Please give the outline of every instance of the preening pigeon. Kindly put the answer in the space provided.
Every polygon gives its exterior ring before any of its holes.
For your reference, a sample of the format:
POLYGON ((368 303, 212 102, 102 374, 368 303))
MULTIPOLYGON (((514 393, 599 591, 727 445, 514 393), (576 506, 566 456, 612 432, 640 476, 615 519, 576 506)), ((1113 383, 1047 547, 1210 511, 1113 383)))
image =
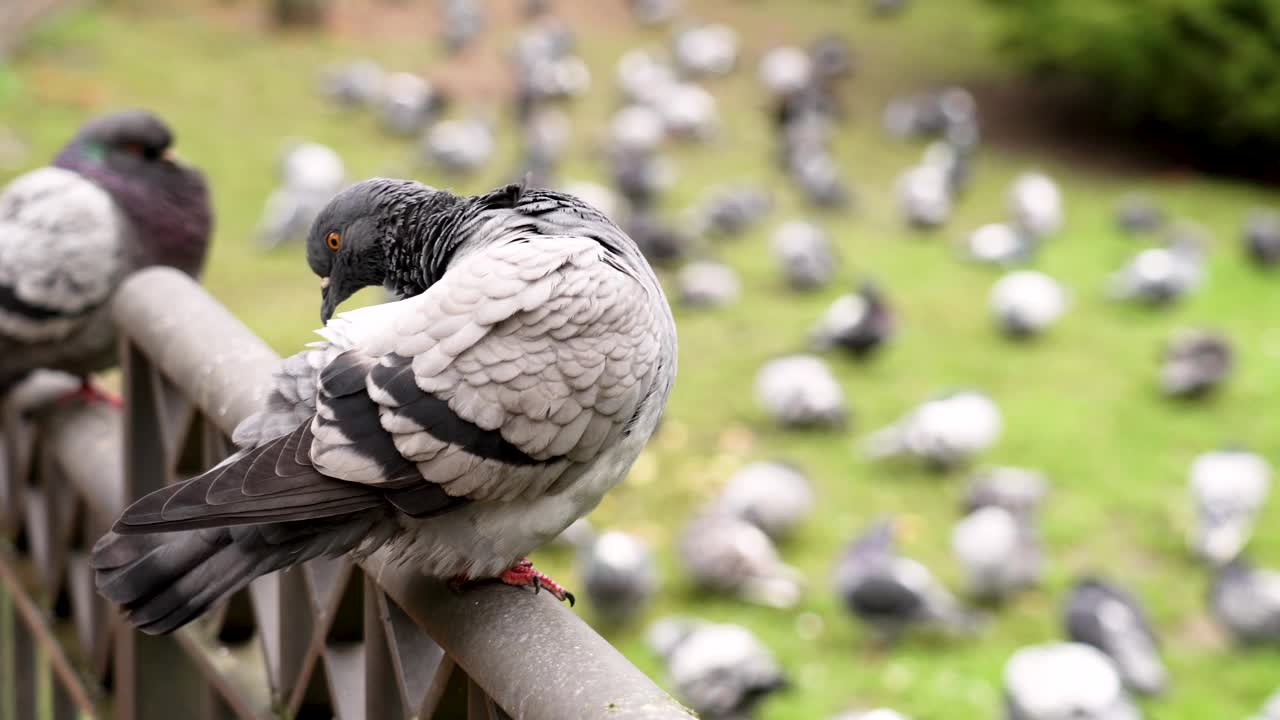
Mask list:
POLYGON ((755 525, 774 539, 787 536, 813 512, 815 503, 812 485, 804 473, 797 467, 788 463, 773 461, 762 461, 748 464, 734 472, 714 502, 715 509, 755 525))
POLYGON ((771 539, 756 525, 723 512, 713 509, 694 518, 684 530, 679 545, 681 563, 695 586, 709 591, 731 594, 751 603, 780 608, 794 607, 800 596, 800 572, 783 563, 771 539))
POLYGON ((1053 278, 1041 272, 1032 270, 1020 270, 1009 273, 998 280, 991 289, 989 297, 989 307, 999 328, 1008 336, 1016 338, 1029 338, 1043 333, 1065 313, 1068 304, 1067 293, 1053 278))
POLYGON ((278 168, 280 186, 268 197, 258 229, 259 240, 264 247, 273 248, 294 239, 301 241, 322 209, 342 188, 345 182, 345 167, 339 155, 329 147, 315 143, 306 142, 288 145, 282 154, 278 168))
POLYGON ((1230 631, 1237 641, 1243 644, 1262 644, 1280 647, 1280 571, 1255 567, 1238 558, 1217 571, 1210 589, 1210 607, 1217 620, 1230 631))
POLYGON ((1234 354, 1230 345, 1225 337, 1215 332, 1200 330, 1182 330, 1173 336, 1166 347, 1159 375, 1160 386, 1167 396, 1182 398, 1196 398, 1209 394, 1228 378, 1234 365, 1234 354))
POLYGON ((836 428, 845 426, 849 414, 841 387, 824 361, 813 355, 792 355, 769 361, 758 371, 755 382, 756 401, 773 420, 787 428, 836 428))
POLYGON ((966 462, 973 456, 994 444, 1003 430, 1000 410, 988 396, 973 390, 962 390, 928 400, 891 425, 875 432, 866 438, 864 446, 871 458, 913 457, 939 470, 946 470, 966 462))
POLYGON ((859 359, 867 358, 892 337, 894 330, 894 319, 886 301, 878 286, 869 281, 863 281, 857 292, 840 296, 829 306, 811 332, 815 346, 820 350, 839 347, 859 359))
POLYGON ((677 294, 680 304, 690 307, 710 308, 734 303, 740 295, 741 285, 736 273, 726 265, 710 261, 695 261, 682 266, 677 279, 677 294))
POLYGON ((1249 258, 1259 267, 1273 267, 1280 263, 1280 213, 1273 210, 1255 210, 1247 217, 1242 235, 1245 248, 1249 258))
POLYGON ((1270 488, 1271 468, 1265 459, 1258 454, 1239 449, 1224 449, 1201 454, 1193 460, 1189 473, 1189 491, 1194 513, 1193 524, 1188 539, 1189 545, 1198 555, 1216 566, 1224 565, 1237 557, 1251 538, 1255 517, 1265 504, 1270 488))
POLYGON ((1036 172, 1024 174, 1016 178, 1009 191, 1007 201, 1009 216, 1017 227, 1036 240, 1042 240, 1058 232, 1064 223, 1061 193, 1056 183, 1046 175, 1036 172))
POLYGON ((213 221, 205 183, 200 172, 171 158, 172 132, 158 117, 140 109, 101 115, 85 123, 48 166, 19 176, 0 191, 0 393, 36 368, 59 369, 85 378, 83 393, 97 397, 86 376, 116 363, 115 326, 109 315, 108 302, 121 281, 132 272, 151 265, 169 265, 196 276, 203 266, 213 221))
POLYGON ((771 246, 786 283, 792 290, 805 291, 817 289, 826 284, 836 271, 838 264, 826 231, 815 224, 803 221, 788 221, 778 226, 770 238, 771 246))
POLYGON ((1049 490, 1048 482, 1042 473, 1017 467, 996 467, 976 473, 969 482, 963 504, 963 512, 970 513, 982 508, 991 506, 1003 508, 1020 517, 1033 516, 1049 490))
POLYGON ((893 642, 904 631, 912 627, 932 627, 954 632, 969 632, 975 629, 979 621, 976 615, 963 608, 953 595, 944 588, 923 564, 897 554, 892 520, 883 519, 877 521, 845 550, 835 569, 835 584, 838 597, 852 614, 871 628, 881 641, 893 642))
POLYGON ((1140 720, 1141 715, 1126 693, 1114 665, 1108 657, 1094 647, 1077 643, 1054 643, 1021 648, 1006 663, 1004 674, 1006 720, 1140 720))
POLYGON ((1112 583, 1096 578, 1085 578, 1076 582, 1064 603, 1063 615, 1067 635, 1073 641, 1093 646, 1107 654, 1115 664, 1125 686, 1134 692, 1149 695, 1161 694, 1168 686, 1168 676, 1158 649, 1158 642, 1146 613, 1134 597, 1112 583))
POLYGON ((615 530, 605 532, 581 547, 578 553, 577 564, 585 604, 604 621, 610 623, 622 623, 634 617, 642 610, 659 588, 658 571, 651 551, 641 539, 624 532, 615 530))
POLYGON ((970 597, 986 601, 1002 601, 1018 591, 1037 585, 1042 573, 1043 554, 1039 538, 1029 519, 997 506, 988 506, 976 510, 961 520, 953 529, 951 539, 952 551, 962 569, 970 597))
POLYGON ((565 194, 510 185, 476 197, 461 197, 409 181, 378 178, 343 191, 320 215, 307 241, 308 263, 321 279, 323 342, 284 362, 266 409, 242 423, 233 436, 242 451, 203 475, 149 494, 128 508, 92 554, 99 591, 126 610, 128 620, 150 634, 172 631, 259 575, 321 556, 380 551, 424 574, 447 578, 490 578, 562 592, 520 559, 593 508, 630 467, 655 427, 675 376, 675 326, 657 280, 632 241, 596 210, 565 194), (361 288, 382 284, 408 299, 352 311, 330 322, 337 306, 361 288))
POLYGON ((786 677, 770 651, 754 634, 742 626, 730 624, 716 624, 684 618, 667 618, 654 624, 647 633, 650 646, 665 662, 667 676, 676 695, 706 720, 740 720, 750 717, 754 710, 766 697, 788 686, 786 677))

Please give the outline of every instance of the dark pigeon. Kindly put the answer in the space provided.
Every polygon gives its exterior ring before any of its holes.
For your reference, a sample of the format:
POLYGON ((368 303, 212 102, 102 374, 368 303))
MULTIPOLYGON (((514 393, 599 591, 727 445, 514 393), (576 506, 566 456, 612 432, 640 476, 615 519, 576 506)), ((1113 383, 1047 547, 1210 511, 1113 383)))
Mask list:
POLYGON ((1076 582, 1064 603, 1063 616, 1067 636, 1074 641, 1093 646, 1105 653, 1114 661, 1126 687, 1140 695, 1159 695, 1168 688, 1168 674, 1160 654, 1158 641, 1146 612, 1134 597, 1111 582, 1097 578, 1085 578, 1076 582))

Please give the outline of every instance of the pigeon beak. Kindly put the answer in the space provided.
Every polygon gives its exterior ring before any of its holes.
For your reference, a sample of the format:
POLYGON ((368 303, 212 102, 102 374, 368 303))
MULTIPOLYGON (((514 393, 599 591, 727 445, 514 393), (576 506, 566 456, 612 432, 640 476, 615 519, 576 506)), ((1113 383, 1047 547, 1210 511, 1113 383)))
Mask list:
POLYGON ((331 282, 330 277, 326 276, 321 278, 320 285, 322 293, 322 300, 321 315, 322 323, 327 324, 332 317, 336 309, 337 303, 336 297, 330 291, 331 282))
POLYGON ((171 162, 176 162, 180 160, 180 158, 176 152, 176 151, 171 148, 164 150, 161 156, 164 160, 171 162))

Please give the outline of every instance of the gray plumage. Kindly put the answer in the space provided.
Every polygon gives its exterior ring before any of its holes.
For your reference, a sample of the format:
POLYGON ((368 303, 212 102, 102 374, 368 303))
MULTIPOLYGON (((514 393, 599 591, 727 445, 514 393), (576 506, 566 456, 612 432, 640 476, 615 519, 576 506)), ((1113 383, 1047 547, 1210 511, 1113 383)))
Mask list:
POLYGON ((372 104, 381 96, 384 70, 375 61, 362 59, 328 66, 323 72, 321 78, 321 93, 337 104, 349 107, 359 107, 372 104))
POLYGON ((1151 197, 1140 194, 1131 194, 1121 199, 1115 210, 1114 216, 1116 225, 1126 232, 1136 235, 1152 233, 1163 227, 1166 221, 1165 214, 1151 197))
POLYGON ((1212 392, 1228 379, 1234 366, 1234 351, 1225 337, 1215 332, 1202 330, 1182 330, 1175 334, 1167 344, 1159 371, 1159 383, 1162 390, 1168 396, 1180 398, 1195 398, 1204 396, 1212 392))
POLYGON ((651 104, 660 93, 677 81, 676 71, 665 56, 652 50, 638 48, 624 52, 616 64, 615 76, 619 89, 630 102, 641 104, 651 104))
POLYGON ((869 281, 863 281, 857 291, 840 296, 830 305, 815 325, 810 334, 817 350, 839 348, 859 359, 865 359, 893 337, 895 326, 893 315, 883 294, 875 284, 869 281))
POLYGON ((883 113, 883 125, 891 135, 901 138, 915 138, 945 136, 954 128, 978 125, 977 103, 972 94, 960 87, 949 87, 938 91, 920 95, 896 98, 888 103, 883 113))
POLYGON ((1202 283, 1204 272, 1204 252, 1203 242, 1193 230, 1173 233, 1164 247, 1146 248, 1138 253, 1110 278, 1110 292, 1112 296, 1120 299, 1140 301, 1150 305, 1167 305, 1196 290, 1202 283))
POLYGON ((787 687, 786 677, 770 651, 750 630, 738 625, 713 623, 683 618, 666 618, 655 623, 647 633, 651 649, 664 660, 667 677, 676 696, 707 720, 745 720, 752 717, 757 706, 770 695, 787 687))
POLYGON ((691 77, 708 76, 720 76, 728 74, 736 65, 740 42, 736 31, 724 24, 713 23, 686 28, 676 33, 673 40, 672 55, 679 69, 686 75, 691 77))
POLYGON ((782 46, 770 50, 763 55, 758 66, 758 77, 765 90, 773 96, 781 98, 800 91, 807 87, 813 80, 815 73, 814 63, 809 54, 799 48, 792 46, 782 46))
POLYGON ((669 163, 659 153, 623 151, 614 149, 608 153, 608 163, 612 184, 627 201, 631 209, 638 212, 653 210, 659 196, 675 179, 674 171, 669 163))
POLYGON ((1043 553, 1041 541, 1029 518, 1018 516, 1004 508, 989 506, 974 511, 958 522, 951 534, 951 547, 964 576, 968 594, 977 599, 987 601, 1002 601, 1019 591, 1037 585, 1043 572, 1043 553))
POLYGON ((374 179, 343 191, 319 217, 308 239, 308 263, 321 280, 322 342, 285 364, 274 394, 260 415, 248 419, 236 439, 254 443, 217 469, 146 496, 129 508, 93 551, 99 591, 124 608, 132 623, 151 633, 171 631, 260 574, 323 555, 383 551, 391 561, 437 577, 493 577, 592 509, 629 468, 654 429, 675 375, 675 327, 657 280, 631 240, 597 211, 568 195, 511 185, 478 197, 460 197, 409 181, 374 179), (408 299, 349 312, 330 322, 337 305, 363 287, 382 284, 408 299), (271 436, 304 414, 306 419, 283 435, 271 436))
POLYGON ((662 117, 654 108, 644 104, 632 104, 623 107, 614 113, 609 124, 608 140, 613 151, 625 153, 651 153, 657 151, 665 139, 666 127, 662 117))
POLYGON ((717 511, 728 514, 755 525, 771 537, 777 539, 789 535, 813 513, 815 501, 813 488, 808 478, 800 469, 788 463, 773 461, 760 461, 743 466, 733 473, 713 503, 717 511))
POLYGON ((922 230, 934 229, 944 224, 950 216, 952 204, 950 185, 946 170, 935 165, 923 164, 910 168, 898 178, 896 187, 897 201, 903 217, 911 227, 922 230))
POLYGON ((696 261, 685 264, 680 270, 676 280, 678 301, 684 306, 696 308, 711 308, 735 303, 741 292, 741 284, 735 271, 725 265, 710 261, 696 261))
POLYGON ((495 150, 495 140, 492 127, 487 122, 477 119, 462 120, 447 120, 436 123, 426 132, 421 145, 421 155, 428 164, 454 175, 463 176, 475 173, 489 161, 495 150))
POLYGON ((410 73, 398 72, 385 76, 377 101, 377 116, 384 130, 394 135, 409 137, 416 135, 433 120, 444 107, 445 101, 439 90, 423 77, 410 73))
POLYGON ((793 607, 799 600, 801 589, 799 572, 783 562, 768 535, 755 525, 714 508, 695 517, 682 532, 679 547, 681 564, 693 584, 700 589, 734 596, 751 603, 780 608, 793 607))
POLYGON ((667 136, 679 140, 708 141, 718 134, 720 125, 719 112, 716 98, 702 86, 692 82, 677 82, 669 87, 653 101, 653 106, 663 120, 667 136))
POLYGON ((1114 584, 1097 578, 1085 578, 1076 583, 1064 602, 1063 616, 1066 633, 1071 640, 1096 647, 1113 660, 1125 686, 1134 692, 1146 695, 1156 695, 1164 692, 1168 685, 1168 675, 1159 651, 1159 644, 1146 613, 1137 599, 1114 584))
POLYGON ((786 283, 791 289, 799 291, 815 290, 828 283, 838 268, 838 263, 829 238, 825 230, 815 224, 803 221, 788 221, 778 226, 770 238, 771 248, 786 283))
POLYGON ((994 445, 1001 433, 1003 424, 1000 410, 988 396, 973 390, 963 390, 942 395, 924 402, 896 422, 869 435, 864 442, 865 452, 874 459, 904 457, 917 459, 936 469, 946 470, 965 463, 978 453, 994 445))
POLYGON ((704 199, 693 210, 693 224, 699 233, 719 238, 739 236, 759 223, 771 210, 773 203, 767 189, 750 185, 725 185, 710 189, 704 199))
POLYGON ((678 15, 683 5, 682 0, 628 0, 628 4, 635 19, 643 25, 654 25, 668 22, 678 15))
POLYGON ((451 53, 458 53, 470 45, 484 28, 485 21, 483 10, 477 0, 440 0, 442 16, 443 36, 447 50, 451 53))
POLYGON ((305 142, 289 144, 282 152, 277 170, 280 184, 268 198, 257 230, 260 243, 265 247, 272 248, 293 240, 301 241, 318 215, 345 183, 345 167, 339 155, 329 147, 315 143, 305 142))
POLYGON ((1210 587, 1209 604, 1214 616, 1240 644, 1280 646, 1280 570, 1254 567, 1242 559, 1238 558, 1217 571, 1210 587))
POLYGON ((787 428, 839 428, 847 424, 849 413, 842 389, 827 365, 821 358, 811 355, 791 355, 768 361, 757 373, 755 383, 756 402, 773 421, 787 428))
POLYGON ((659 588, 658 570, 651 551, 641 539, 627 533, 615 530, 602 533, 581 547, 576 560, 577 570, 582 583, 582 596, 586 606, 606 623, 622 623, 633 618, 644 609, 659 588))
POLYGON ((991 506, 1003 508, 1020 517, 1030 517, 1034 515, 1050 490, 1048 481, 1041 472, 1015 467, 997 467, 975 473, 970 480, 965 492, 962 509, 967 514, 982 508, 991 506))
MULTIPOLYGON (((668 267, 684 259, 691 253, 695 239, 675 223, 660 217, 653 210, 642 210, 631 214, 627 219, 626 228, 645 256, 655 265, 668 267)), ((691 268, 680 275, 680 300, 690 305, 708 304, 715 305, 736 300, 739 286, 735 275, 730 268, 712 263, 690 263, 691 266, 700 265, 702 269, 691 268)))
POLYGON ((1216 567, 1236 559, 1248 542, 1253 532, 1254 520, 1265 504, 1270 489, 1271 468, 1263 456, 1240 449, 1224 449, 1201 454, 1194 459, 1189 469, 1188 488, 1194 517, 1187 542, 1197 555, 1216 567))
POLYGON ((1273 267, 1280 264, 1280 213, 1267 209, 1258 209, 1250 212, 1246 219, 1242 233, 1242 241, 1247 255, 1256 266, 1263 267, 1273 267))
POLYGON ((845 209, 851 207, 855 201, 854 193, 845 180, 833 155, 825 150, 793 153, 789 165, 789 172, 805 199, 813 206, 825 209, 845 209))
POLYGON ((116 363, 115 327, 107 303, 122 280, 132 272, 151 265, 168 265, 197 276, 203 265, 213 220, 202 174, 169 158, 173 135, 164 123, 146 111, 130 110, 98 116, 84 125, 48 166, 20 175, 0 191, 0 392, 35 368, 58 369, 84 377, 116 363))
POLYGON ((1018 270, 1005 275, 994 284, 990 292, 988 302, 990 310, 998 328, 1006 335, 1015 338, 1027 338, 1039 335, 1048 330, 1068 309, 1068 294, 1053 278, 1042 272, 1031 270, 1018 270))
POLYGON ((1094 647, 1077 643, 1052 643, 1022 648, 1009 659, 1004 670, 1005 720, 1140 720, 1141 714, 1125 692, 1118 673, 1109 658, 1094 647))

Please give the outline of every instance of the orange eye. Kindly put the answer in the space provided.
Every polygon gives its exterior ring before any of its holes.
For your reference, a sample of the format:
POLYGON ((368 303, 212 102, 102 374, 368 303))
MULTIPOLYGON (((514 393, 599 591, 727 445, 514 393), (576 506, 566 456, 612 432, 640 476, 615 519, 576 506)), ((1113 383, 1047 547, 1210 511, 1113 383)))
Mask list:
POLYGON ((339 234, 335 232, 328 233, 326 240, 326 245, 330 250, 337 251, 340 247, 341 243, 341 239, 339 234))
POLYGON ((128 143, 123 146, 123 149, 127 152, 137 155, 142 155, 144 154, 142 146, 136 143, 128 143))

